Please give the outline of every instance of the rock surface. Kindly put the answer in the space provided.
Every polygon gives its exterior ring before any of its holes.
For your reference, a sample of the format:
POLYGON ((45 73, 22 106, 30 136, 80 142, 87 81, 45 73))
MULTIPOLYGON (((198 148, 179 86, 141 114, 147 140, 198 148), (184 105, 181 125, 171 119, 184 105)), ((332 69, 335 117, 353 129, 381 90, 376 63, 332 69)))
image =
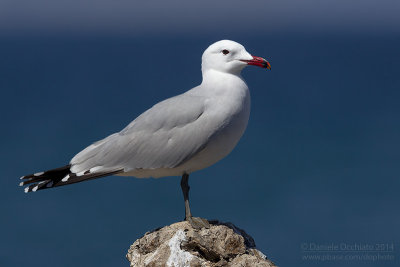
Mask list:
POLYGON ((208 229, 203 228, 200 230, 193 229, 189 223, 185 222, 179 222, 147 233, 132 244, 126 256, 130 263, 130 266, 147 266, 156 267, 160 266, 181 267, 187 266, 216 267, 228 266, 237 267, 250 267, 254 266, 267 267, 271 267, 275 266, 266 256, 255 248, 254 240, 242 230, 230 223, 222 223, 215 221, 210 221, 211 227, 208 229))

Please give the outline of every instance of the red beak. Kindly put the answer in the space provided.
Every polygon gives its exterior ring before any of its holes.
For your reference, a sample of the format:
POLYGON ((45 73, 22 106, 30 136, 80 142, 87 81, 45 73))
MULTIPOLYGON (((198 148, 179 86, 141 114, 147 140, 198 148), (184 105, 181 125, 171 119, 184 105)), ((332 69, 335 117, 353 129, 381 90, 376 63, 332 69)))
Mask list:
POLYGON ((252 65, 264 68, 271 70, 271 66, 269 62, 263 58, 255 56, 251 56, 254 58, 251 60, 240 60, 244 62, 245 62, 249 65, 252 65))

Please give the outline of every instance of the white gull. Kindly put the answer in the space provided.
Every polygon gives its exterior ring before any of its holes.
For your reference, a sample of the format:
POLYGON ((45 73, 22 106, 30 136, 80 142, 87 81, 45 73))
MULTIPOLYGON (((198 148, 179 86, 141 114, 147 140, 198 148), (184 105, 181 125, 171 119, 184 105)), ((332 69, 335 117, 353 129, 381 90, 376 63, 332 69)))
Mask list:
POLYGON ((138 117, 120 132, 111 135, 87 147, 72 158, 69 165, 60 168, 21 177, 23 181, 20 185, 30 185, 25 188, 25 192, 36 191, 75 183, 110 175, 131 176, 142 178, 147 177, 182 176, 181 184, 185 200, 186 214, 186 219, 192 222, 188 198, 188 178, 190 173, 203 169, 218 162, 232 151, 246 129, 250 112, 250 95, 248 87, 240 74, 243 68, 249 65, 270 69, 270 65, 265 59, 250 55, 243 46, 236 42, 228 40, 223 40, 210 45, 204 52, 202 58, 202 73, 203 79, 201 84, 180 95, 165 100, 153 106, 138 117))

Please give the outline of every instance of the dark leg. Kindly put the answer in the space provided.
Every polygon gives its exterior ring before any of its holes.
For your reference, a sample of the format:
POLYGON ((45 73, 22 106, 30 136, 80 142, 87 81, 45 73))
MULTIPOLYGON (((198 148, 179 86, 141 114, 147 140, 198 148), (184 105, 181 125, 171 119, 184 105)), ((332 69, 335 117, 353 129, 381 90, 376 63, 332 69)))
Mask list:
POLYGON ((190 217, 192 217, 190 209, 189 200, 189 193, 190 187, 188 183, 189 175, 185 173, 186 174, 183 174, 181 181, 181 186, 184 198, 185 206, 185 220, 189 220, 190 217))
POLYGON ((192 227, 196 229, 200 229, 204 227, 208 228, 210 227, 208 221, 205 219, 197 217, 192 217, 190 209, 189 198, 189 193, 190 187, 188 183, 189 178, 189 174, 184 173, 181 179, 181 186, 184 198, 185 206, 185 220, 189 222, 192 226, 192 227))

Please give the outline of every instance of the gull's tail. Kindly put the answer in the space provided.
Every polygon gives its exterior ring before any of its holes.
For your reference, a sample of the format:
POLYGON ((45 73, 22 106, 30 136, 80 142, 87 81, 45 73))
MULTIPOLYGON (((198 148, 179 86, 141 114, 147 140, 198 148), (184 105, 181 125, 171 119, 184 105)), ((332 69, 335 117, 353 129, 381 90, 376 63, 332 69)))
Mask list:
POLYGON ((115 174, 121 172, 121 170, 117 170, 101 172, 97 172, 93 173, 89 170, 81 173, 73 173, 70 169, 71 165, 67 165, 62 167, 50 170, 29 175, 23 176, 19 179, 24 180, 18 185, 23 186, 28 185, 24 190, 25 193, 34 192, 38 190, 47 189, 55 187, 67 185, 84 181, 98 178, 115 174))

